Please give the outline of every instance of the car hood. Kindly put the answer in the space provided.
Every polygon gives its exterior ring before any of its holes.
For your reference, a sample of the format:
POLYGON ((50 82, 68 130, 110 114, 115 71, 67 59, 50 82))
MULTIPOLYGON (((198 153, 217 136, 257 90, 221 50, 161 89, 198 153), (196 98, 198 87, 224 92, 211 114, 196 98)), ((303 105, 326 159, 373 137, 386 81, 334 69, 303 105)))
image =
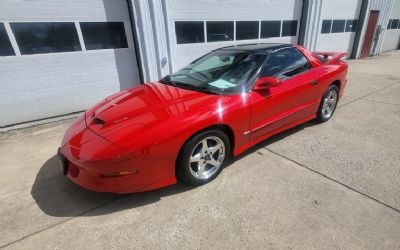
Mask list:
POLYGON ((85 115, 86 125, 96 134, 112 141, 117 141, 119 137, 116 134, 126 130, 132 133, 139 135, 147 130, 164 123, 172 118, 175 118, 185 113, 194 113, 198 110, 215 103, 219 96, 195 91, 188 90, 156 82, 139 85, 131 89, 125 90, 118 93, 107 98, 87 111, 85 115))

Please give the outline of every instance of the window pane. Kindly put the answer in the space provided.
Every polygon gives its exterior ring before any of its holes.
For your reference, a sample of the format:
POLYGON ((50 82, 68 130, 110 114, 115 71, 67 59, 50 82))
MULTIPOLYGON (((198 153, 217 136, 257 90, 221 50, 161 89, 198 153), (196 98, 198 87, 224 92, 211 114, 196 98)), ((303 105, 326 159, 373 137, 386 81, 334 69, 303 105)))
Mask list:
POLYGON ((85 44, 87 50, 104 49, 124 48, 128 48, 126 36, 123 22, 81 22, 80 25, 82 32, 83 37, 85 44))
POLYGON ((236 24, 236 40, 254 39, 258 39, 259 31, 259 22, 257 21, 237 21, 236 24))
POLYGON ((5 27, 3 23, 0 23, 0 56, 8 56, 15 55, 14 51, 11 44, 5 29, 5 27))
POLYGON ((397 28, 399 24, 399 19, 393 19, 391 25, 391 29, 397 29, 397 28))
POLYGON ((357 29, 358 20, 352 20, 350 19, 346 21, 345 33, 346 32, 355 32, 357 29))
POLYGON ((261 70, 260 75, 262 77, 268 76, 277 77, 285 79, 301 73, 308 70, 310 68, 310 64, 303 54, 299 52, 296 48, 287 48, 289 49, 284 49, 271 55, 261 70))
POLYGON ((283 37, 288 36, 296 36, 297 34, 297 20, 292 20, 290 21, 283 21, 282 30, 282 35, 283 37))
POLYGON ((177 44, 198 43, 202 43, 205 41, 204 34, 204 22, 200 21, 191 22, 189 21, 178 21, 176 22, 175 23, 175 30, 176 34, 177 44))
POLYGON ((331 33, 339 33, 344 32, 346 20, 333 20, 332 26, 332 30, 331 33))
POLYGON ((262 21, 261 24, 261 38, 278 37, 280 37, 281 23, 281 21, 262 21))
POLYGON ((80 51, 81 48, 74 22, 56 22, 52 23, 48 22, 42 22, 40 23, 11 23, 11 28, 14 34, 21 53, 22 55, 29 54, 47 53, 58 52, 80 51))
POLYGON ((322 25, 321 33, 323 34, 330 33, 331 31, 332 20, 323 20, 322 25))
POLYGON ((232 41, 233 39, 233 33, 234 22, 232 21, 208 21, 206 22, 207 34, 207 42, 226 41, 232 41))

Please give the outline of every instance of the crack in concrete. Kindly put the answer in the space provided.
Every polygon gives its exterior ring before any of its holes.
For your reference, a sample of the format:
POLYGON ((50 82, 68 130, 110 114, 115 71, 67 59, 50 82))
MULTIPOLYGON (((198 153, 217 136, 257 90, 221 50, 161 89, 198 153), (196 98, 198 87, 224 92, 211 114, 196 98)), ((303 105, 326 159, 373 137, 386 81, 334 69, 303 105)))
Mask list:
POLYGON ((400 214, 400 210, 377 199, 347 185, 324 174, 305 165, 299 162, 279 153, 272 150, 266 147, 263 148, 274 154, 292 162, 304 168, 321 176, 346 188, 363 196, 384 206, 400 214))
POLYGON ((387 102, 375 100, 367 98, 364 99, 364 100, 378 103, 385 104, 389 105, 400 106, 400 104, 389 103, 387 102))

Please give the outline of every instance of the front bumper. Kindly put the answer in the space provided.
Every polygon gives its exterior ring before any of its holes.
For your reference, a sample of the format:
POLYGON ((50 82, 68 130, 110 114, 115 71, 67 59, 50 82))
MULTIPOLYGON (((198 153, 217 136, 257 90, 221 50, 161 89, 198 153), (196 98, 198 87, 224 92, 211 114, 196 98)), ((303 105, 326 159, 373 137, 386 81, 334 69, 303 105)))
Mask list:
POLYGON ((140 192, 155 189, 176 183, 175 175, 170 170, 174 163, 173 158, 157 158, 147 157, 145 160, 143 157, 128 153, 114 144, 99 136, 86 127, 84 119, 80 118, 70 127, 64 138, 62 145, 58 152, 58 155, 64 167, 59 169, 72 181, 85 189, 99 192, 126 193, 140 192))

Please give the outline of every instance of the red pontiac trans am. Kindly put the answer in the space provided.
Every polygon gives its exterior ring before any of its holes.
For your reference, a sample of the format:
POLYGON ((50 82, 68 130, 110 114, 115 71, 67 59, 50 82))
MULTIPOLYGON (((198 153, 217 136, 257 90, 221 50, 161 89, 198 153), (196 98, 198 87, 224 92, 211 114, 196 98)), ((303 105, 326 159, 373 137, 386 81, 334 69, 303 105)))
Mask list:
POLYGON ((146 83, 110 96, 88 110, 72 124, 66 133, 58 153, 62 163, 64 174, 75 183, 89 190, 104 192, 123 193, 138 192, 155 189, 176 183, 178 178, 191 185, 202 185, 214 179, 221 171, 230 158, 237 155, 266 138, 297 125, 313 119, 323 123, 331 118, 346 85, 347 64, 340 60, 346 53, 311 52, 300 46, 285 44, 250 44, 221 48, 204 55, 179 71, 156 82, 146 83))

